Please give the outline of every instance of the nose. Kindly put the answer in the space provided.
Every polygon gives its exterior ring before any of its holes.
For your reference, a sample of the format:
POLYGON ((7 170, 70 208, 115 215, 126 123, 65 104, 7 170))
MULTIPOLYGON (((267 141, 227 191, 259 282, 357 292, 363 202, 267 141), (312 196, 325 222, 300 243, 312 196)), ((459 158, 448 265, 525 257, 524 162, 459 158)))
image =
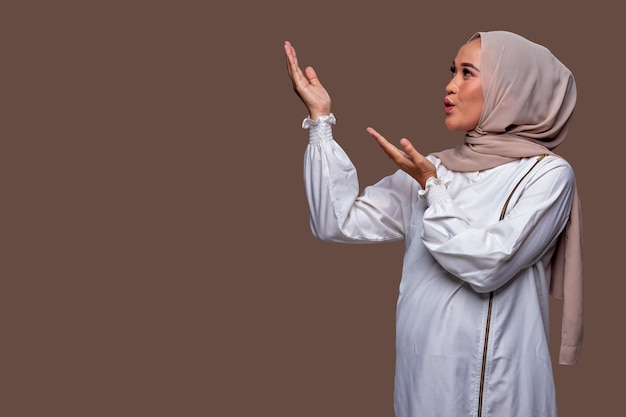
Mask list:
POLYGON ((454 94, 458 93, 459 89, 454 80, 455 79, 451 79, 449 83, 447 84, 445 89, 446 95, 450 94, 454 94))

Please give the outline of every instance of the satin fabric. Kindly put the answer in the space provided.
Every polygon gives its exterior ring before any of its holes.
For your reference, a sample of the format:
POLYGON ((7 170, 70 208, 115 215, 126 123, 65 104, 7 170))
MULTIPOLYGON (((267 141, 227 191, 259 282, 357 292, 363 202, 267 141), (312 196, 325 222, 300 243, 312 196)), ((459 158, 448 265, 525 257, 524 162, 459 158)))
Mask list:
MULTIPOLYGON (((484 105, 477 127, 466 134, 465 143, 458 147, 434 153, 449 169, 457 171, 472 171, 488 169, 519 158, 553 152, 566 138, 574 111, 577 95, 576 83, 570 70, 552 54, 550 50, 517 34, 505 31, 476 32, 469 41, 480 38, 480 70, 484 100, 484 105)), ((563 300, 563 317, 559 363, 569 365, 576 363, 582 347, 583 331, 583 295, 582 212, 578 193, 575 188, 570 219, 564 232, 560 237, 559 247, 552 262, 551 294, 563 300)))
POLYGON ((520 158, 487 170, 464 172, 449 171, 437 157, 428 156, 437 167, 439 180, 425 194, 416 181, 400 170, 359 192, 357 170, 333 136, 332 129, 335 120, 333 115, 315 120, 305 119, 302 126, 310 131, 304 161, 304 181, 310 212, 311 229, 316 237, 325 241, 352 243, 366 243, 405 240, 405 250, 397 306, 394 404, 396 417, 476 417, 479 403, 489 292, 494 291, 489 340, 484 370, 483 416, 532 417, 553 417, 557 415, 553 377, 549 349, 549 319, 550 263, 559 235, 567 223, 575 186, 573 171, 564 159, 552 156, 544 158, 521 183, 511 200, 504 220, 499 221, 500 212, 511 191, 537 158, 520 158))

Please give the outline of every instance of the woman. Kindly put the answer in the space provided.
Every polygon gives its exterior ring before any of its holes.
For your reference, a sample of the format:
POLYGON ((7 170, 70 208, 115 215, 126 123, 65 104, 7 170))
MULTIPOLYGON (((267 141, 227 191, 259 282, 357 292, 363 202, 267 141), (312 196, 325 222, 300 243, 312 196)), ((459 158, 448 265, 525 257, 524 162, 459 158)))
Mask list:
POLYGON ((424 156, 404 137, 398 149, 372 128, 366 129, 400 169, 359 193, 356 169, 333 137, 332 126, 337 121, 331 111, 331 100, 312 67, 300 70, 294 46, 285 41, 287 65, 294 89, 309 111, 302 126, 310 132, 305 157, 305 181, 313 234, 324 241, 359 243, 405 240, 405 252, 397 306, 395 402, 396 417, 443 416, 554 417, 557 411, 549 345, 549 293, 564 300, 560 364, 576 363, 582 339, 582 256, 581 217, 572 166, 551 151, 565 139, 576 100, 576 88, 572 74, 548 49, 509 31, 478 32, 459 49, 452 66, 452 77, 445 90, 444 107, 446 128, 466 132, 462 146, 424 156))

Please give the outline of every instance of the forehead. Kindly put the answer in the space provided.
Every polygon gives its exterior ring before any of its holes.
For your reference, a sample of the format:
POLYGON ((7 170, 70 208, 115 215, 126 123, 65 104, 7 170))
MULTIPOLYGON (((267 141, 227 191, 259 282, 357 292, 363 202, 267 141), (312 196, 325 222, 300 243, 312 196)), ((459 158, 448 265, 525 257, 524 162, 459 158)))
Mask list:
POLYGON ((465 63, 471 63, 480 69, 480 38, 476 38, 462 45, 458 51, 454 61, 458 64, 465 63))

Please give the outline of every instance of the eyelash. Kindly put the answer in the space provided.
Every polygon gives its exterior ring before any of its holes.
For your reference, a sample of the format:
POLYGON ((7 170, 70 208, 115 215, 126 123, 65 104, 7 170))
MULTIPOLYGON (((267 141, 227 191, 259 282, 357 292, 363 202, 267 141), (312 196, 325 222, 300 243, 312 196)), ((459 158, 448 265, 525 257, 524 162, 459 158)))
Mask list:
MULTIPOLYGON (((465 76, 469 76, 473 75, 472 72, 465 68, 462 69, 464 77, 465 76)), ((454 66, 451 66, 450 69, 453 77, 456 73, 456 70, 454 66)))

